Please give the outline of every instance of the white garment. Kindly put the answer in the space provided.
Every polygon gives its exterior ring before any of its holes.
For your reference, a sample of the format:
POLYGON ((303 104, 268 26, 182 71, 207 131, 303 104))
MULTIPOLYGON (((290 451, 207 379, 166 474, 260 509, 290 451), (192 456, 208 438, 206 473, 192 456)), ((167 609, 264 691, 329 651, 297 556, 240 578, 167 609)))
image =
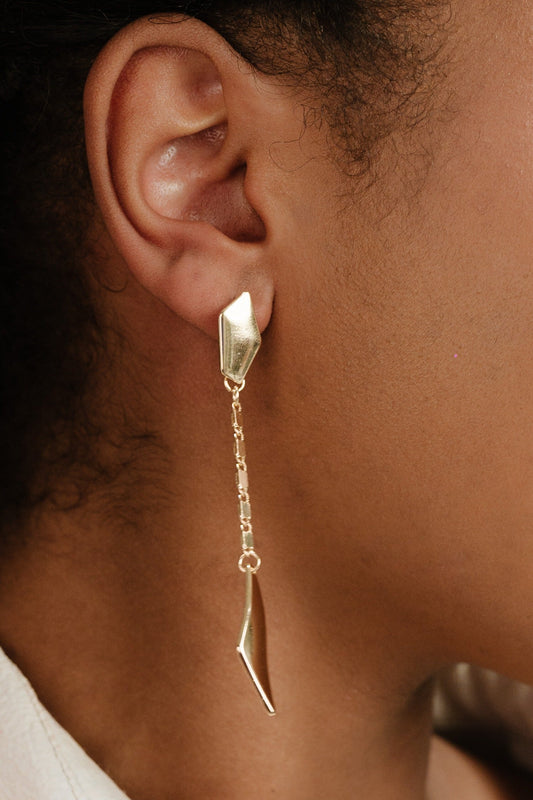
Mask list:
POLYGON ((30 684, 0 648, 0 800, 129 800, 126 796, 90 758, 68 733, 59 725, 40 703, 30 684))

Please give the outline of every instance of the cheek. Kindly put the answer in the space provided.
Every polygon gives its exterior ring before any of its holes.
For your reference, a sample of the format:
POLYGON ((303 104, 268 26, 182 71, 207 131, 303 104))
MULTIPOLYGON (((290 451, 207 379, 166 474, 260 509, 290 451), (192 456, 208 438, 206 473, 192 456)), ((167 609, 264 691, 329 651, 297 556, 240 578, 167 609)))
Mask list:
POLYGON ((526 279, 530 274, 533 249, 533 84, 531 80, 531 66, 533 62, 533 41, 531 37, 533 10, 521 4, 512 9, 506 5, 474 18, 465 3, 463 24, 464 30, 471 31, 471 39, 463 43, 466 53, 456 53, 449 75, 450 102, 440 121, 428 129, 426 145, 432 159, 423 190, 423 203, 413 203, 430 240, 443 229, 447 240, 440 239, 445 259, 446 249, 469 269, 473 263, 490 270, 521 272, 526 279))
POLYGON ((434 631, 443 658, 466 658, 509 671, 519 669, 512 659, 529 646, 529 626, 520 608, 533 602, 533 586, 530 579, 533 551, 533 274, 521 242, 495 217, 473 211, 459 170, 451 193, 451 173, 447 175, 448 194, 429 182, 408 213, 399 208, 384 221, 357 218, 325 238, 336 243, 336 263, 329 263, 325 252, 309 255, 308 263, 320 262, 302 293, 298 318, 287 307, 283 325, 288 357, 282 376, 292 403, 282 413, 303 436, 291 439, 295 495, 305 496, 309 517, 305 526, 321 549, 322 569, 344 588, 354 581, 380 586, 380 593, 419 629, 434 631), (509 641, 502 664, 502 629, 509 641), (376 232, 376 241, 369 245, 368 230, 376 232), (357 256, 350 252, 350 241, 357 242, 357 256))
MULTIPOLYGON (((380 559, 393 597, 401 597, 402 609, 425 628, 438 624, 440 643, 448 654, 509 671, 522 668, 517 661, 520 649, 531 657, 530 628, 522 607, 533 602, 533 589, 530 577, 533 557, 533 275, 520 242, 511 236, 497 243, 484 235, 485 219, 475 231, 476 218, 452 228, 450 216, 435 215, 432 237, 418 227, 400 259, 389 259, 373 300, 358 316, 354 337, 358 357, 345 360, 357 374, 349 403, 339 404, 337 417, 347 423, 336 433, 350 455, 347 470, 356 480, 346 487, 341 503, 351 504, 356 522, 355 550, 363 546, 380 559), (502 630, 510 641, 502 662, 502 630)), ((518 677, 530 680, 532 676, 519 672, 518 677)))
POLYGON ((431 629, 443 658, 464 659, 509 671, 529 680, 517 658, 526 651, 531 664, 530 624, 522 610, 533 602, 531 571, 533 564, 533 308, 531 294, 517 293, 514 281, 494 292, 489 285, 480 290, 474 281, 440 278, 419 264, 418 277, 400 290, 380 292, 379 309, 358 312, 350 338, 328 323, 324 332, 330 343, 326 355, 317 336, 313 352, 324 355, 322 377, 306 389, 315 397, 310 419, 304 422, 309 438, 305 455, 308 470, 316 469, 321 479, 309 507, 315 516, 324 507, 334 512, 337 523, 333 533, 324 519, 324 564, 331 558, 331 575, 340 567, 334 551, 342 552, 346 584, 365 581, 363 564, 371 564, 367 579, 380 586, 380 594, 426 636, 431 629), (504 661, 501 642, 508 638, 504 661))
POLYGON ((294 264, 305 263, 305 286, 298 270, 286 271, 280 283, 296 304, 277 307, 279 328, 283 333, 278 375, 290 398, 279 413, 282 420, 280 453, 290 442, 291 491, 308 511, 302 524, 320 555, 321 573, 343 588, 364 584, 397 611, 400 626, 408 618, 425 636, 433 635, 443 658, 472 660, 532 681, 533 639, 525 609, 533 604, 533 297, 533 198, 530 67, 503 38, 491 37, 490 75, 482 53, 465 54, 463 74, 455 74, 457 113, 445 114, 446 120, 426 128, 417 150, 432 153, 422 178, 410 183, 396 157, 387 175, 390 200, 384 214, 383 184, 375 183, 355 209, 338 214, 326 209, 294 252, 294 264))
MULTIPOLYGON (((433 558, 449 580, 454 574, 445 570, 446 562, 460 578, 483 582, 488 574, 501 586, 517 582, 526 591, 524 564, 533 565, 533 131, 533 90, 530 78, 533 49, 525 34, 525 11, 507 16, 503 36, 494 31, 489 52, 467 53, 453 76, 458 112, 423 132, 433 161, 410 196, 403 190, 402 199, 378 228, 380 252, 375 248, 366 268, 371 270, 373 284, 367 283, 358 322, 362 345, 357 394, 365 424, 357 433, 357 441, 364 440, 369 462, 377 471, 387 469, 392 507, 419 531, 432 534, 422 549, 426 558, 440 548, 451 556, 448 562, 433 558)), ((486 44, 487 31, 478 40, 486 44)), ((496 24, 498 13, 489 18, 496 24)))

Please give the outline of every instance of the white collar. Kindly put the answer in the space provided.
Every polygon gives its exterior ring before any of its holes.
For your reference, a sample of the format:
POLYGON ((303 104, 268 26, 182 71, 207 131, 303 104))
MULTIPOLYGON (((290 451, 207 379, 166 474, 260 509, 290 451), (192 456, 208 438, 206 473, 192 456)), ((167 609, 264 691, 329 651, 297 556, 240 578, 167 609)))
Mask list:
POLYGON ((30 684, 0 648, 0 797, 4 800, 129 800, 126 796, 57 722, 41 704, 30 684))

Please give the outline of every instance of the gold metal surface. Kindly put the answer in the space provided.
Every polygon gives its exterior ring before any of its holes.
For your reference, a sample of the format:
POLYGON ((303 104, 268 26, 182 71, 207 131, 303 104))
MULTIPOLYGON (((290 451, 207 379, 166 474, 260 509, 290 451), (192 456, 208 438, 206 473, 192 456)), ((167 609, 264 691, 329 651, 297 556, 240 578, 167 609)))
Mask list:
POLYGON ((244 614, 237 650, 270 716, 275 714, 267 666, 266 643, 266 631, 264 609, 258 580, 256 574, 249 568, 245 572, 246 580, 246 590, 244 614))
POLYGON ((249 293, 245 292, 223 310, 219 316, 220 363, 222 374, 228 379, 237 383, 243 381, 254 358, 261 344, 261 338, 249 293))
POLYGON ((240 395, 245 386, 245 377, 261 343, 261 339, 249 293, 245 292, 222 311, 219 317, 220 359, 225 388, 232 396, 232 421, 240 529, 242 551, 237 565, 246 578, 246 591, 244 615, 237 650, 269 714, 275 715, 267 668, 266 651, 266 633, 263 603, 256 574, 261 565, 261 559, 254 549, 254 537, 252 523, 252 509, 249 491, 249 482, 243 426, 243 419, 240 395))

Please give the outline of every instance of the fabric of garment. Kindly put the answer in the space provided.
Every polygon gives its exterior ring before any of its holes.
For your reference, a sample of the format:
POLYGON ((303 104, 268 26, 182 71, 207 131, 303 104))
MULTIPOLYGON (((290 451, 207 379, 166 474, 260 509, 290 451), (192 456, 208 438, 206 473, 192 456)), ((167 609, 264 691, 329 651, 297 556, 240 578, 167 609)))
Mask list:
POLYGON ((1 649, 0 652, 0 800, 129 800, 126 796, 57 722, 41 704, 28 681, 1 649))

